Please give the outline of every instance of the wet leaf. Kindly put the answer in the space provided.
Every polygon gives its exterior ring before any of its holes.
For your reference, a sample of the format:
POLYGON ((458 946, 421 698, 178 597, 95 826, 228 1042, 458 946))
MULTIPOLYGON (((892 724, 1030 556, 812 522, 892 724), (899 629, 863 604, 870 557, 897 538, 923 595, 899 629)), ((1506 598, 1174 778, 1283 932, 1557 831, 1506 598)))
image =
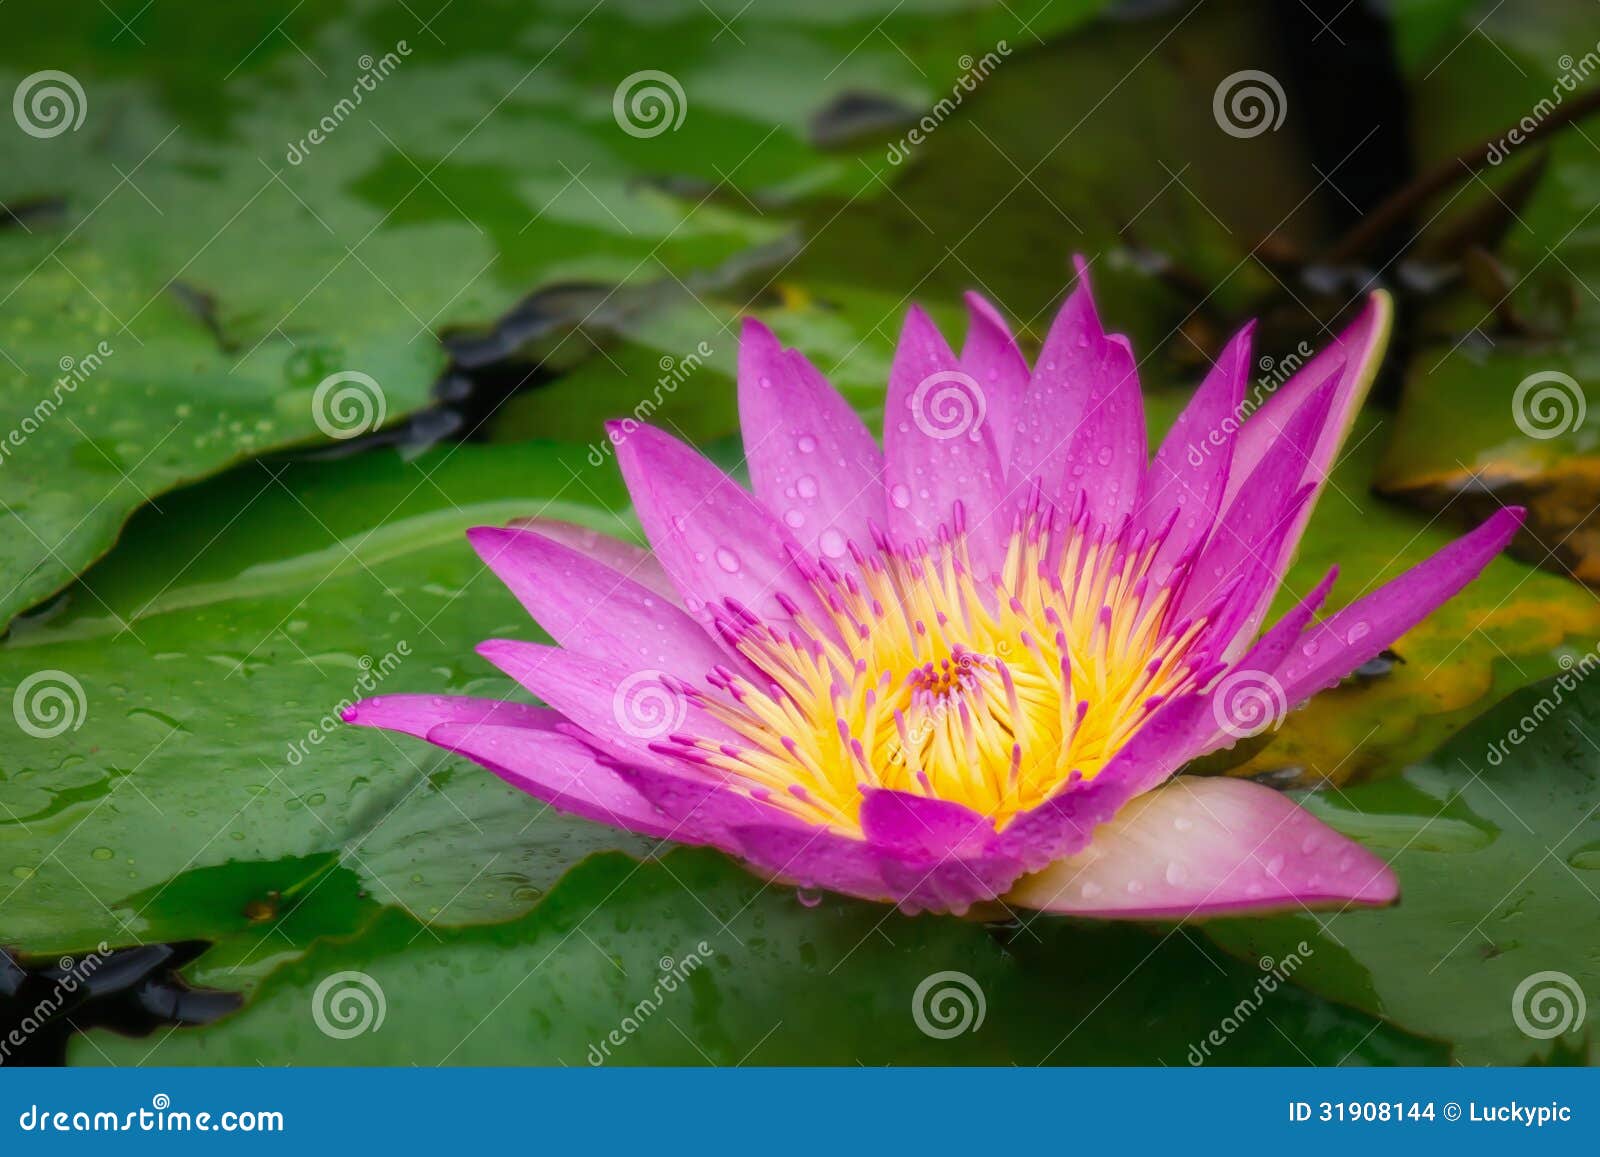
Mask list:
POLYGON ((1600 689, 1594 678, 1600 662, 1590 650, 1554 679, 1523 690, 1487 712, 1427 760, 1396 779, 1305 799, 1323 819, 1390 858, 1401 882, 1402 903, 1388 911, 1213 922, 1206 927, 1213 939, 1247 958, 1281 952, 1303 939, 1314 948, 1294 980, 1320 994, 1382 1016, 1397 1027, 1449 1043, 1463 1064, 1515 1064, 1573 1054, 1596 1061, 1596 1034, 1578 1008, 1600 1001, 1600 921, 1595 901, 1595 873, 1600 860, 1600 689))
POLYGON ((317 935, 352 931, 379 905, 399 905, 428 922, 500 921, 530 908, 572 862, 602 847, 645 850, 645 842, 556 815, 496 779, 423 746, 342 725, 337 705, 384 689, 508 695, 507 682, 471 652, 476 641, 497 634, 536 636, 524 612, 480 563, 461 536, 466 527, 543 511, 624 532, 619 482, 594 478, 578 489, 547 448, 520 446, 442 449, 408 463, 389 450, 334 462, 251 465, 140 513, 114 555, 68 591, 49 614, 20 621, 0 650, 0 686, 22 687, 0 763, 0 911, 5 942, 33 952, 70 951, 94 945, 244 935, 237 963, 258 963, 317 935))
MULTIPOLYGON (((326 2, 285 12, 278 0, 246 0, 226 6, 155 4, 124 23, 108 7, 19 0, 0 12, 0 89, 63 95, 76 130, 44 120, 8 137, 7 165, 0 166, 0 285, 5 286, 0 391, 11 432, 0 431, 0 624, 58 589, 110 546, 131 510, 161 493, 267 450, 396 423, 423 404, 446 362, 437 333, 487 326, 525 295, 557 282, 666 283, 786 236, 794 222, 764 206, 831 187, 852 164, 808 139, 810 117, 850 90, 917 102, 961 71, 960 52, 1024 32, 1003 5, 930 21, 938 0, 898 4, 658 5, 522 4, 504 0, 442 8, 427 24, 405 7, 326 2), (353 373, 348 400, 315 391, 331 375, 353 373), (72 86, 35 75, 42 61, 71 78, 72 86), (677 130, 653 123, 660 95, 677 130), (646 74, 671 61, 670 83, 646 74)), ((1100 4, 1084 0, 1051 6, 1033 26, 1039 36, 1080 21, 1100 4)))
POLYGON ((1438 1063, 1438 1048, 1279 983, 1254 963, 1235 963, 1188 935, 1040 918, 1002 933, 954 918, 905 918, 883 907, 829 897, 807 905, 791 890, 767 887, 713 852, 682 852, 645 867, 615 856, 595 859, 573 871, 538 909, 518 921, 467 930, 425 929, 392 909, 357 936, 326 942, 267 977, 249 1009, 203 1030, 178 1029, 156 1043, 97 1032, 74 1048, 74 1063, 120 1063, 147 1054, 154 1064, 387 1064, 400 1055, 425 1064, 1051 1064, 1438 1063))

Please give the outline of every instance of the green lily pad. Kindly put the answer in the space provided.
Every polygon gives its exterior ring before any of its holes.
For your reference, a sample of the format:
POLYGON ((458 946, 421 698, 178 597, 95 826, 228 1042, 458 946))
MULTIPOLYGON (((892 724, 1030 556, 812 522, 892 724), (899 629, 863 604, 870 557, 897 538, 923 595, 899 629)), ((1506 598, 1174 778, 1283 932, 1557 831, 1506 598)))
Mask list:
POLYGON ((471 652, 475 642, 493 635, 534 635, 526 615, 461 538, 466 527, 542 512, 620 531, 621 487, 615 476, 576 483, 547 447, 525 446, 442 449, 408 462, 389 450, 338 461, 245 467, 138 514, 119 549, 43 615, 19 621, 0 650, 0 685, 18 689, 0 764, 0 924, 8 944, 38 953, 77 950, 97 943, 210 938, 256 930, 257 959, 293 942, 280 919, 291 917, 310 931, 351 931, 374 905, 400 905, 427 923, 503 920, 528 910, 570 864, 594 849, 647 849, 647 843, 554 814, 497 780, 428 747, 346 727, 337 720, 338 703, 387 689, 508 695, 507 682, 471 652))
POLYGON ((1323 819, 1389 857, 1401 883, 1401 904, 1387 911, 1212 922, 1206 930, 1218 943, 1248 958, 1283 951, 1304 939, 1314 950, 1295 974, 1296 984, 1374 1014, 1403 1029, 1450 1043, 1461 1064, 1514 1064, 1576 1055, 1594 1063, 1600 1053, 1590 1008, 1600 1003, 1600 878, 1600 690, 1589 678, 1600 664, 1589 651, 1557 678, 1523 690, 1484 714, 1427 760, 1396 779, 1305 799, 1323 819))
POLYGON ((201 1030, 179 1029, 156 1040, 128 1040, 99 1030, 75 1042, 70 1059, 79 1064, 386 1064, 399 1057, 425 1064, 1177 1064, 1425 1064, 1442 1060, 1439 1048, 1279 983, 1256 964, 1230 961, 1186 934, 1042 918, 1006 932, 1004 945, 982 925, 950 918, 907 918, 879 906, 826 897, 813 906, 790 890, 766 886, 713 852, 684 852, 645 866, 612 855, 581 864, 530 916, 494 926, 432 932, 392 909, 355 936, 320 942, 304 957, 272 972, 246 1010, 201 1030), (1214 1031, 1221 1042, 1191 1053, 1214 1031))
MULTIPOLYGON (((944 0, 899 4, 651 5, 648 21, 631 5, 484 3, 444 7, 426 22, 406 7, 327 2, 286 11, 276 0, 151 5, 126 19, 105 7, 18 0, 0 12, 0 86, 27 110, 8 135, 0 198, 9 227, 0 231, 0 397, 14 429, 0 432, 0 625, 61 587, 110 546, 131 510, 168 490, 275 447, 346 436, 397 420, 424 404, 446 361, 437 333, 488 327, 527 293, 558 282, 665 283, 785 237, 794 223, 761 205, 831 188, 853 164, 814 143, 814 119, 852 92, 905 106, 958 73, 960 52, 1026 32, 1002 3, 952 17, 944 0), (650 92, 664 94, 674 126, 654 124, 650 92), (317 393, 336 374, 359 375, 317 393)), ((1040 36, 1086 18, 1099 3, 1056 4, 1033 26, 1040 36)))

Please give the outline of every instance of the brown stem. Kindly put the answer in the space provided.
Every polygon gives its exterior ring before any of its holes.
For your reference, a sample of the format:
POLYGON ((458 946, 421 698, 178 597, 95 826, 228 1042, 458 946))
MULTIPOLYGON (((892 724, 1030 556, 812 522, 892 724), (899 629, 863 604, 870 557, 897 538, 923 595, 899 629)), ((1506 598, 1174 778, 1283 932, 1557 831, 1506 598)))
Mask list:
MULTIPOLYGON (((1324 259, 1331 264, 1345 263, 1364 254, 1372 245, 1428 200, 1489 165, 1489 149, 1519 128, 1519 122, 1434 167, 1391 195, 1369 213, 1328 251, 1324 259)), ((1531 128, 1521 132, 1521 145, 1531 144, 1600 109, 1600 86, 1596 86, 1531 128)))

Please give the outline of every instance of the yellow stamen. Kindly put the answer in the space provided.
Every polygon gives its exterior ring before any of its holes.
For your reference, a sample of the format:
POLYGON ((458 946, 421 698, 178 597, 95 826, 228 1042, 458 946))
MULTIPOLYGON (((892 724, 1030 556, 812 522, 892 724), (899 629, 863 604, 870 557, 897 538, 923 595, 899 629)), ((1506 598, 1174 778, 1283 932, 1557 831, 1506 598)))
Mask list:
POLYGON ((949 536, 919 552, 864 551, 851 578, 831 573, 813 580, 821 615, 799 615, 778 627, 744 618, 727 631, 740 652, 766 678, 760 685, 736 672, 725 677, 729 697, 708 696, 707 711, 745 741, 741 744, 694 741, 701 758, 747 792, 813 822, 857 832, 861 787, 885 787, 957 802, 993 819, 998 827, 1048 798, 1075 773, 1088 780, 1097 775, 1162 701, 1198 685, 1196 648, 1205 620, 1175 623, 1172 591, 1147 581, 1159 542, 1056 528, 1040 517, 1023 519, 1009 541, 999 574, 975 579, 962 534, 949 536))

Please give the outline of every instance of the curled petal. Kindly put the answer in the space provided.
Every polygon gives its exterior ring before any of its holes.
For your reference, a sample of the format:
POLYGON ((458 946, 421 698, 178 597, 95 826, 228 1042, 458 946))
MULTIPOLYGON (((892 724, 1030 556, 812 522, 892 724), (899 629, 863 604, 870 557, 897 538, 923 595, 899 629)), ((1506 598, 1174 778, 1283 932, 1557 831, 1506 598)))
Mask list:
POLYGON ((1179 919, 1271 910, 1386 905, 1398 898, 1398 881, 1385 862, 1320 822, 1282 793, 1249 781, 1222 777, 1182 777, 1129 803, 1082 851, 1018 882, 1006 896, 1009 903, 1058 913, 1104 917, 1179 919))

